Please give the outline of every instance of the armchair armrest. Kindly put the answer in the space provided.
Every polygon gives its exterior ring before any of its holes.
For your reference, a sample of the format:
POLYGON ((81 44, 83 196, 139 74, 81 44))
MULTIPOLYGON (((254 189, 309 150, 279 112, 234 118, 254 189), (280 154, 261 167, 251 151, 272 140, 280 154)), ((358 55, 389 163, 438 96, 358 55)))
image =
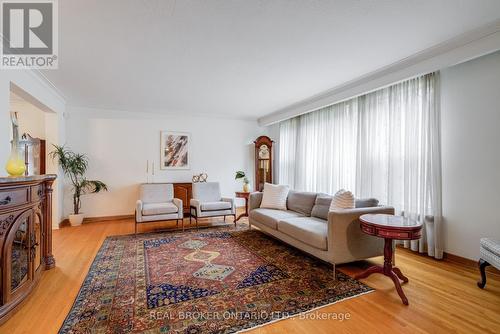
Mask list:
POLYGON ((338 264, 379 255, 383 252, 383 239, 367 235, 360 230, 359 217, 364 214, 394 214, 394 208, 387 206, 372 207, 338 210, 330 211, 328 215, 328 249, 334 257, 333 261, 338 264))
POLYGON ((172 201, 174 205, 178 208, 178 214, 179 218, 183 218, 183 204, 182 200, 177 198, 173 198, 172 201))
POLYGON ((195 199, 190 199, 190 213, 191 211, 191 207, 195 207, 196 209, 196 215, 200 215, 201 211, 201 202, 199 200, 195 199))
POLYGON ((226 202, 232 203, 231 204, 231 210, 234 215, 236 209, 235 208, 234 198, 228 197, 223 197, 222 196, 221 201, 226 202))
POLYGON ((263 195, 263 193, 261 192, 254 192, 250 194, 249 199, 248 210, 249 212, 252 211, 252 210, 260 207, 263 195))
POLYGON ((142 212, 143 202, 141 200, 137 200, 136 204, 135 215, 136 222, 142 222, 142 212))

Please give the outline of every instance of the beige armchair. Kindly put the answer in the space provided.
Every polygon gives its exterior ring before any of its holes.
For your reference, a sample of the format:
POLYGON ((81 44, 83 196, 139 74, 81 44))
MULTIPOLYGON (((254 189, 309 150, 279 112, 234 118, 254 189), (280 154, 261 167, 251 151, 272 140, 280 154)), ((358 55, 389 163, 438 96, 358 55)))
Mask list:
POLYGON ((183 205, 182 200, 173 197, 174 195, 173 184, 140 184, 140 199, 136 202, 135 219, 135 233, 137 233, 137 224, 158 221, 176 220, 178 227, 179 219, 182 223, 182 227, 184 230, 183 213, 183 205))
POLYGON ((194 217, 196 222, 196 227, 198 227, 198 218, 223 216, 225 221, 225 216, 233 216, 236 224, 236 212, 233 198, 225 197, 221 197, 220 187, 218 182, 205 182, 201 183, 193 183, 192 190, 193 199, 190 200, 190 224, 191 222, 191 217, 194 217))

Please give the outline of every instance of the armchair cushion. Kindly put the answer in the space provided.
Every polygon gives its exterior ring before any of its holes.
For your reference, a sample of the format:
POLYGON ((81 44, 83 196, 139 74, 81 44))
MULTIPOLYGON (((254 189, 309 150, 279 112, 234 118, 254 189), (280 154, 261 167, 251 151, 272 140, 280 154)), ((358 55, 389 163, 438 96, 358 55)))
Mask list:
POLYGON ((145 203, 161 203, 168 202, 172 200, 174 196, 173 185, 164 183, 159 183, 157 184, 141 184, 140 189, 140 200, 145 203))
POLYGON ((201 202, 216 202, 221 200, 221 196, 220 187, 218 182, 205 182, 203 183, 193 183, 192 190, 193 198, 198 200, 201 202))
POLYGON ((201 210, 204 211, 210 211, 223 210, 227 210, 232 208, 232 204, 231 202, 221 201, 218 201, 214 202, 205 202, 201 203, 201 210))
POLYGON ((164 203, 144 203, 142 207, 142 214, 146 216, 151 215, 158 215, 176 213, 180 210, 179 209, 176 205, 171 202, 168 202, 164 203))

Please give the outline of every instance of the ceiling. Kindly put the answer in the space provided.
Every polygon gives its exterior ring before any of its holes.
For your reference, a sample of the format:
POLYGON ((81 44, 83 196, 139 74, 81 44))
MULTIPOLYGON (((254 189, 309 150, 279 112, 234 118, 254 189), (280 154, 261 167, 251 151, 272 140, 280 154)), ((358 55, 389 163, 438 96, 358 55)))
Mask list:
POLYGON ((44 75, 61 91, 70 106, 112 109, 142 112, 179 113, 247 119, 256 119, 393 63, 446 40, 500 18, 500 0, 336 0, 324 1, 256 0, 226 1, 204 0, 195 1, 147 0, 59 0, 59 70, 43 70, 44 75))

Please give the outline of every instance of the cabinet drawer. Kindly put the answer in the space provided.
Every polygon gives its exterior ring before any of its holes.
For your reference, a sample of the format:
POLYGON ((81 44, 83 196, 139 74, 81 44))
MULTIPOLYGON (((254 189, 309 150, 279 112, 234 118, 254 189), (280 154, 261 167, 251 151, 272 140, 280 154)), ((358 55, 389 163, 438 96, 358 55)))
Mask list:
POLYGON ((400 239, 402 240, 409 239, 410 236, 408 232, 402 232, 390 231, 380 230, 379 232, 379 236, 384 237, 395 239, 400 239))
POLYGON ((375 234, 375 231, 373 227, 366 226, 362 225, 361 227, 362 231, 368 234, 375 234))
POLYGON ((2 209, 19 205, 25 204, 29 202, 29 188, 26 187, 22 188, 17 188, 5 189, 0 191, 0 209, 2 209))
POLYGON ((44 195, 44 184, 39 184, 41 185, 32 186, 31 189, 31 200, 34 202, 40 200, 44 195))

